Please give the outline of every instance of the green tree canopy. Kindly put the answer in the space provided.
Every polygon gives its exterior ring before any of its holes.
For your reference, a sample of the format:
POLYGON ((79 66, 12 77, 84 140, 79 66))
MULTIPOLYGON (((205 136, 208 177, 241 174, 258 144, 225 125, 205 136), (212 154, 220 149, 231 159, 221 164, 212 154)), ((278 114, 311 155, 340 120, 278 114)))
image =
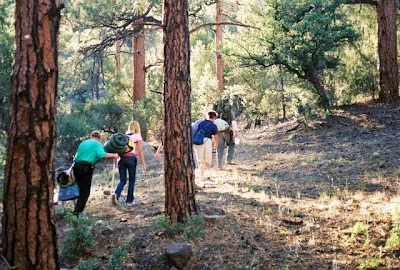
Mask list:
POLYGON ((241 46, 241 50, 247 53, 236 53, 244 66, 254 66, 265 68, 275 65, 282 65, 290 72, 309 82, 319 97, 321 105, 325 108, 329 108, 329 99, 323 84, 323 70, 335 68, 338 64, 338 55, 336 51, 344 45, 355 41, 358 37, 357 33, 346 20, 346 16, 342 10, 342 1, 326 0, 319 0, 315 1, 307 0, 294 1, 288 0, 271 0, 266 4, 259 3, 251 6, 252 16, 247 19, 259 27, 259 31, 247 31, 249 38, 241 46))

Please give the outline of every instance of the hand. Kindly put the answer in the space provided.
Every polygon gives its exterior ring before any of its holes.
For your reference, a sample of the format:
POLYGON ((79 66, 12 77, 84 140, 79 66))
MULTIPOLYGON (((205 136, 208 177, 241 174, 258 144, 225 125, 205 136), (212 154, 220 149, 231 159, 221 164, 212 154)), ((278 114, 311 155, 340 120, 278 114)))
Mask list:
POLYGON ((143 172, 146 172, 147 170, 146 164, 142 164, 142 168, 143 172))
POLYGON ((113 158, 116 159, 118 159, 119 155, 116 153, 115 153, 113 158))

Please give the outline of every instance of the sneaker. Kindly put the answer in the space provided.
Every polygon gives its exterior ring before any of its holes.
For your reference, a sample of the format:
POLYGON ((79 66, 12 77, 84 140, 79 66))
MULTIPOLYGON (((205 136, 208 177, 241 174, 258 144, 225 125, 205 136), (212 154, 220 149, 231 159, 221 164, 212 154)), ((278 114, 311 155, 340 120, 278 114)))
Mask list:
POLYGON ((203 190, 204 188, 204 184, 203 186, 195 184, 195 190, 203 190))
POLYGON ((131 207, 132 206, 136 205, 135 201, 128 203, 126 203, 126 205, 131 207))
POLYGON ((236 163, 232 162, 227 162, 228 165, 236 165, 236 163))

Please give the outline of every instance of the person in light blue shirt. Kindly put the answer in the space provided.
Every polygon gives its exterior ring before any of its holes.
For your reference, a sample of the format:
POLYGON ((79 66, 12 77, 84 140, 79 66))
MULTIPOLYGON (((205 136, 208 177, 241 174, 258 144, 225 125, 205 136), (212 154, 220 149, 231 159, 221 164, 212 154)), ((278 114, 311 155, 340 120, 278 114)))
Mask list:
POLYGON ((118 154, 114 153, 109 153, 105 152, 103 145, 101 142, 101 135, 99 131, 93 131, 91 134, 90 139, 85 140, 79 145, 74 159, 73 172, 80 191, 80 195, 79 195, 73 214, 78 215, 83 212, 89 197, 90 193, 92 179, 94 166, 96 162, 104 158, 118 158, 118 154))

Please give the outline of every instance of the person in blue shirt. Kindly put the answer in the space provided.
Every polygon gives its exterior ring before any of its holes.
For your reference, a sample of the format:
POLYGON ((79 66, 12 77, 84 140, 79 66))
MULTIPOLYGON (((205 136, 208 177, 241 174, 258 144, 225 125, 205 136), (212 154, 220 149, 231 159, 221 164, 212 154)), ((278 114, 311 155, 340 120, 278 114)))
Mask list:
POLYGON ((112 158, 117 159, 119 154, 113 153, 109 153, 105 152, 102 142, 101 135, 99 131, 92 131, 90 138, 84 141, 79 145, 74 159, 73 172, 80 191, 80 195, 79 195, 73 214, 78 215, 83 212, 89 197, 90 193, 92 179, 94 166, 96 162, 104 158, 112 158))
POLYGON ((214 148, 216 148, 218 144, 218 129, 214 122, 217 118, 217 113, 214 111, 209 111, 208 114, 209 119, 204 120, 198 125, 198 130, 203 129, 204 131, 204 143, 200 145, 193 145, 196 152, 199 166, 200 177, 200 181, 205 181, 205 173, 207 166, 210 166, 212 162, 212 157, 213 143, 214 141, 214 148))

